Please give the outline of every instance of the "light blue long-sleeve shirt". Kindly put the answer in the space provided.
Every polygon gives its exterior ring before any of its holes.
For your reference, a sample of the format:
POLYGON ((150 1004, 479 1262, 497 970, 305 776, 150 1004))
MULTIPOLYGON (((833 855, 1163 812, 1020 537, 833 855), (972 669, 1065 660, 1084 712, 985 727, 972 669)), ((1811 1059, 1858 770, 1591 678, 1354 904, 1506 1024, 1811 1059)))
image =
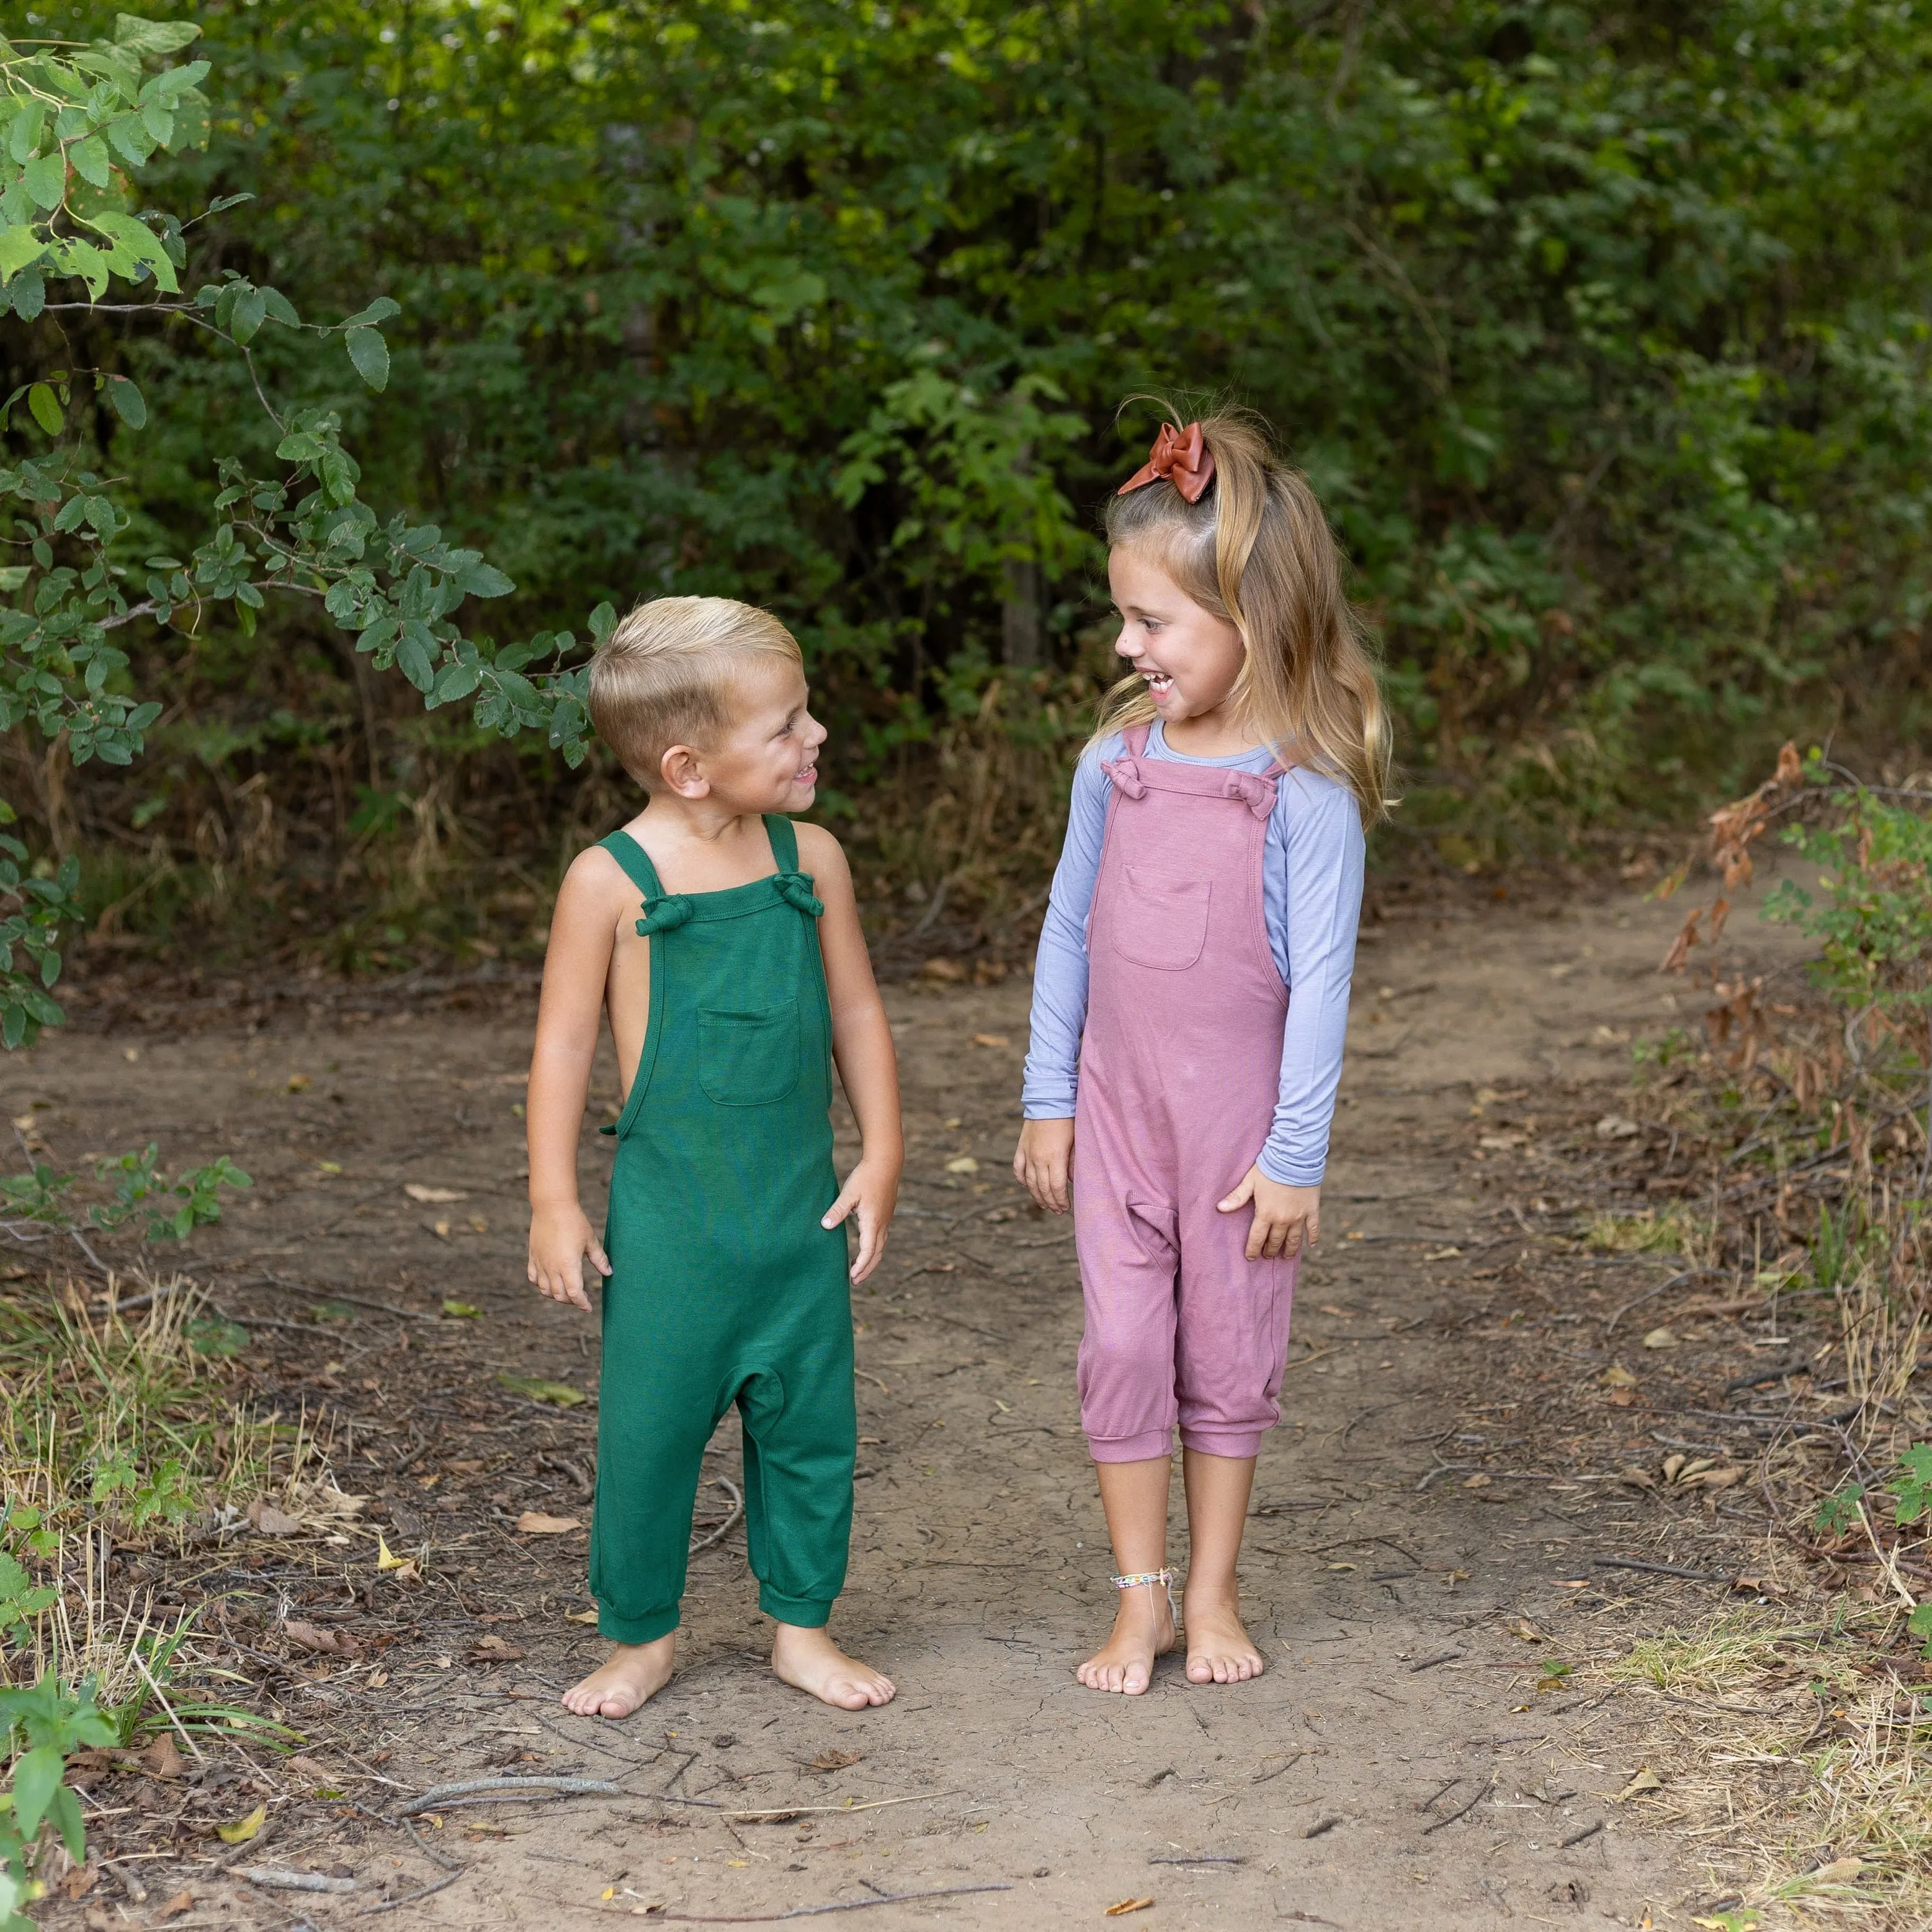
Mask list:
MULTIPOLYGON (((1270 1131, 1256 1158, 1263 1173, 1284 1185, 1315 1186, 1322 1182, 1342 1055, 1364 879, 1365 844, 1356 800, 1345 785, 1299 766, 1281 776, 1265 838, 1262 887, 1270 950, 1292 996, 1284 1029, 1278 1096, 1270 1131)), ((1088 922, 1099 871, 1111 786, 1100 761, 1121 756, 1123 741, 1118 734, 1088 749, 1075 774, 1066 836, 1052 886, 1036 961, 1022 1108, 1028 1119, 1068 1118, 1075 1113, 1079 1048, 1088 1000, 1088 922)), ((1160 720, 1150 727, 1147 758, 1264 773, 1274 763, 1265 748, 1213 760, 1189 758, 1167 748, 1160 720)))

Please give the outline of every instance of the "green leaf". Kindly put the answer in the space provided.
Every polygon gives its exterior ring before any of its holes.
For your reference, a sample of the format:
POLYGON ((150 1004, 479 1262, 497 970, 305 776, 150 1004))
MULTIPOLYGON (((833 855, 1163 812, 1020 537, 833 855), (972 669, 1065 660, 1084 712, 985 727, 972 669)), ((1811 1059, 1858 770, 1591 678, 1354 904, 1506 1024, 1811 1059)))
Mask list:
POLYGON ((582 1392, 568 1384, 540 1378, 500 1372, 494 1378, 501 1385, 530 1400, 568 1408, 581 1404, 588 1400, 582 1392))
POLYGON ((456 586, 465 594, 484 598, 493 598, 512 594, 517 586, 506 574, 485 562, 479 561, 467 565, 455 578, 456 586))
POLYGON ((38 157, 26 164, 23 178, 26 190, 37 207, 49 212, 59 206, 64 190, 66 167, 64 155, 57 149, 50 154, 38 157))
POLYGON ((426 627, 414 620, 405 624, 397 649, 395 662, 413 686, 426 694, 432 688, 435 675, 433 656, 425 639, 426 627))
POLYGON ((96 188, 106 188, 111 178, 111 165, 106 144, 97 134, 78 141, 67 148, 68 158, 75 172, 96 188))
POLYGON ((376 326, 402 313, 401 306, 391 298, 383 296, 379 298, 358 314, 344 319, 339 326, 347 331, 360 327, 376 326))
POLYGON ((131 428, 139 430, 145 426, 147 420, 146 406, 140 390, 132 380, 123 376, 116 375, 108 377, 106 392, 109 402, 116 414, 131 428))
POLYGON ((158 286, 168 293, 178 292, 178 284, 175 268, 161 238, 141 221, 124 213, 107 212, 88 218, 88 224, 114 244, 113 266, 126 274, 136 262, 146 265, 152 273, 158 286))
POLYGON ((351 361, 366 384, 377 392, 385 389, 388 378, 390 359, 388 345, 379 330, 372 327, 355 327, 348 330, 344 341, 351 361))
POLYGON ((233 304, 228 327, 236 342, 245 345, 259 331, 267 314, 266 292, 257 288, 249 288, 238 296, 233 304))
POLYGON ((188 21, 157 22, 140 16, 116 14, 114 41, 143 57, 162 57, 182 50, 200 36, 200 27, 188 21))
POLYGON ((0 231, 0 278, 9 278, 38 260, 46 251, 46 242, 31 225, 12 226, 0 231))
POLYGON ((59 1784, 64 1766, 61 1752, 51 1744, 40 1745, 22 1755, 15 1766, 13 1784, 13 1801, 16 1824, 22 1838, 29 1840, 37 1834, 59 1784))
POLYGON ((64 424, 63 412, 52 388, 46 382, 35 382, 30 386, 28 394, 28 407, 37 423, 51 436, 62 434, 64 424))
POLYGON ((17 165, 23 165, 32 158, 40 142, 44 124, 45 106, 41 101, 29 100, 16 114, 9 128, 8 146, 8 157, 17 165))

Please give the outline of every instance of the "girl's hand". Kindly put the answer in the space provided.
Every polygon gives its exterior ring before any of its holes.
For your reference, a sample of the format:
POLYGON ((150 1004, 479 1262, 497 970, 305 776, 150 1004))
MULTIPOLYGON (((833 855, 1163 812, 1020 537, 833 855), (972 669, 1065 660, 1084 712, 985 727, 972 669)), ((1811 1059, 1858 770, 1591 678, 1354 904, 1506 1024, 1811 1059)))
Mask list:
POLYGON ((1252 1202, 1253 1218, 1245 1248, 1247 1260, 1299 1255, 1304 1246, 1312 1246, 1319 1238, 1319 1187, 1288 1186, 1272 1180, 1256 1166, 1252 1167, 1234 1192, 1216 1204, 1220 1213, 1232 1213, 1252 1202))
POLYGON ((862 1156, 848 1176, 838 1197, 820 1224, 828 1228, 838 1227, 856 1214, 858 1248, 850 1271, 850 1279, 855 1286, 864 1281, 875 1269, 886 1251, 890 1225, 896 1206, 900 1174, 897 1164, 862 1156))
POLYGON ((590 1306, 584 1286, 583 1263, 586 1255, 602 1276, 608 1277, 614 1270, 580 1206, 574 1202, 566 1204, 534 1204, 530 1240, 527 1278, 542 1294, 590 1313, 590 1306))
POLYGON ((1061 1214, 1069 1211, 1070 1168, 1074 1141, 1075 1121, 1070 1118, 1029 1120, 1024 1124, 1014 1156, 1013 1169, 1016 1179, 1027 1187, 1036 1205, 1046 1210, 1061 1214))

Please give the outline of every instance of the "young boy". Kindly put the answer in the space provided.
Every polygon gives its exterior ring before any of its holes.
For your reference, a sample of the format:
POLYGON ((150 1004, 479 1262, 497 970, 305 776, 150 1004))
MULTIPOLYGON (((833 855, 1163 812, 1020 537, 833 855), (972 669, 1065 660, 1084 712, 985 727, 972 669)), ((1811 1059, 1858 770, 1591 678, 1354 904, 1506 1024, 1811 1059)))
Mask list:
POLYGON ((824 1628, 845 1577, 856 1443, 845 1221, 857 1220, 856 1283, 883 1256, 904 1160, 895 1058, 842 850, 829 832, 789 819, 812 806, 825 730, 810 715, 799 646, 773 616, 722 598, 666 598, 640 605, 616 628, 592 664, 589 706, 597 731, 648 795, 647 810, 574 862, 560 891, 550 930, 527 1102, 532 1223, 528 1278, 542 1292, 586 1310, 584 1257, 608 1280, 604 1288, 598 1463, 590 1575, 610 1658, 562 1699, 578 1714, 627 1717, 669 1681, 701 1452, 730 1406, 742 1412, 748 1551, 763 1610, 776 1621, 772 1666, 782 1681, 848 1710, 886 1703, 896 1687, 836 1646, 824 1628), (602 1011, 606 1006, 627 1094, 619 1120, 604 1249, 580 1206, 574 1161, 602 1011), (831 1064, 835 1058, 862 1138, 862 1156, 841 1190, 832 1166, 831 1064))

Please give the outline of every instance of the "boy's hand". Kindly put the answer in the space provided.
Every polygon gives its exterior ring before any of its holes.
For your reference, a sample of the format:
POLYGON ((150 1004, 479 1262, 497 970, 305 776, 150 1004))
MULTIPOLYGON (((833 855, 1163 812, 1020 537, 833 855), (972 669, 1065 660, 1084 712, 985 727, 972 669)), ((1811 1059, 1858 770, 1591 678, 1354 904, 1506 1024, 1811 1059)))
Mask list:
POLYGON ((529 1246, 527 1278, 541 1292, 561 1303, 568 1303, 589 1313, 591 1309, 584 1286, 583 1262, 586 1254, 602 1276, 608 1277, 614 1270, 580 1206, 572 1204, 534 1205, 529 1246))
POLYGON ((1070 1169, 1076 1124, 1071 1117, 1027 1120, 1023 1125, 1013 1161, 1013 1173, 1041 1208, 1060 1214, 1069 1211, 1070 1169))
POLYGON ((1232 1213, 1252 1201, 1253 1217, 1246 1246, 1246 1259, 1298 1256, 1304 1246, 1315 1246, 1319 1238, 1319 1187, 1288 1186, 1270 1179, 1257 1166, 1252 1167, 1232 1194, 1217 1204, 1220 1212, 1232 1213))
POLYGON ((862 1158, 848 1177, 840 1193, 820 1224, 828 1228, 838 1227, 856 1214, 858 1248, 850 1271, 850 1279, 855 1286, 863 1282, 875 1269, 886 1250, 890 1225, 896 1206, 900 1172, 896 1165, 862 1158))

